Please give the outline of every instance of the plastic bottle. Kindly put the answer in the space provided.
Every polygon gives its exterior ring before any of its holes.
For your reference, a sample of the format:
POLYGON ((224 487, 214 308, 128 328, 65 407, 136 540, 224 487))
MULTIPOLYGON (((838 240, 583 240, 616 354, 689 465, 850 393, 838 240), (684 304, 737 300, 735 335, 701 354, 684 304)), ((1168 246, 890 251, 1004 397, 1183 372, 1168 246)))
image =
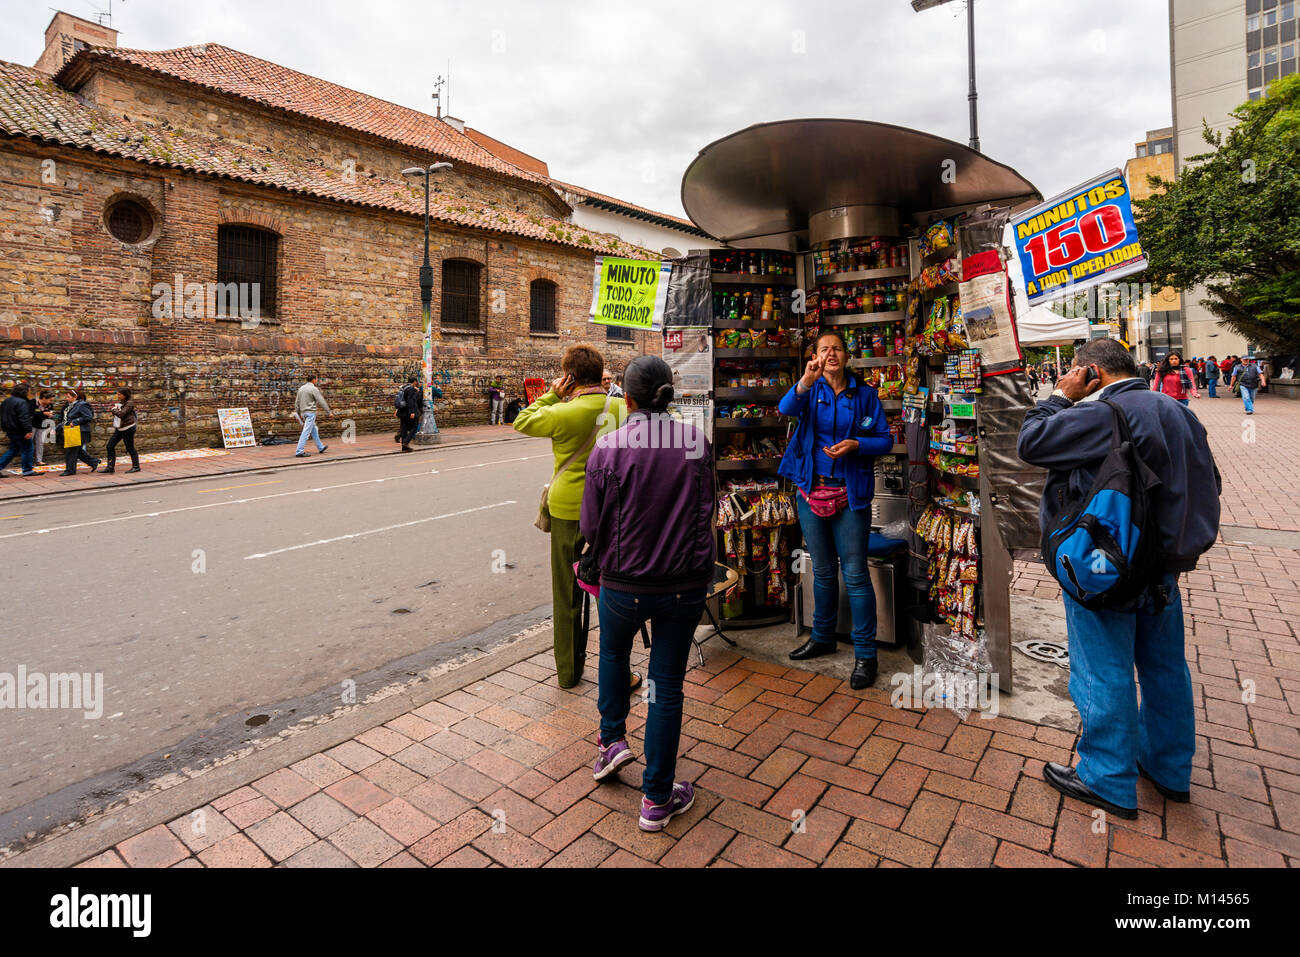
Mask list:
POLYGON ((772 320, 773 306, 773 290, 769 286, 763 298, 760 315, 760 320, 764 322, 768 322, 772 320))

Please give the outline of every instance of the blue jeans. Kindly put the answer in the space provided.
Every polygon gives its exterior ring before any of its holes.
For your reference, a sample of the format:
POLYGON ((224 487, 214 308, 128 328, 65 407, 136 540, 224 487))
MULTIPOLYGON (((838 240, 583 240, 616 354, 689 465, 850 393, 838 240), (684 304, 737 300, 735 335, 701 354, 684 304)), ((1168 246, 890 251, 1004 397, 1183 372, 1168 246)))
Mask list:
POLYGON ((1190 406, 1189 405, 1189 398, 1183 398, 1180 399, 1175 400, 1186 407, 1190 406))
POLYGON ((876 658, 876 600, 871 580, 867 553, 871 519, 871 508, 854 510, 846 506, 831 518, 819 518, 802 496, 797 496, 800 525, 811 557, 814 582, 813 641, 834 643, 839 604, 838 578, 841 570, 850 601, 855 659, 876 658))
POLYGON ((1241 386, 1240 390, 1243 401, 1245 411, 1253 414, 1254 408, 1254 402, 1257 389, 1241 386))
POLYGON ((33 472, 34 447, 31 439, 25 438, 23 434, 9 435, 9 448, 0 460, 0 470, 4 469, 14 458, 19 458, 21 463, 21 469, 24 474, 33 472))
POLYGON ((297 447, 296 452, 300 453, 304 451, 309 438, 313 439, 319 451, 323 451, 325 447, 320 438, 317 426, 317 413, 313 411, 305 414, 303 422, 303 427, 297 447))
POLYGON ((621 591, 602 585, 599 600, 600 642, 598 681, 598 701, 601 743, 611 743, 626 737, 625 721, 629 711, 630 651, 643 621, 650 621, 652 638, 647 688, 649 701, 644 740, 646 766, 642 790, 651 803, 662 804, 671 798, 683 711, 683 684, 692 638, 704 610, 705 590, 701 588, 678 594, 643 594, 621 591))
POLYGON ((1109 802, 1127 808, 1136 808, 1137 762, 1165 788, 1188 791, 1195 745, 1193 692, 1184 649, 1184 622, 1176 575, 1167 575, 1162 584, 1170 590, 1171 602, 1157 614, 1146 599, 1135 611, 1090 611, 1065 596, 1070 667, 1069 690, 1082 721, 1077 774, 1090 789, 1109 802), (1138 704, 1134 681, 1135 666, 1142 699, 1138 704))
POLYGON ((1217 378, 1209 378, 1207 383, 1208 389, 1208 394, 1211 399, 1217 397, 1217 378))

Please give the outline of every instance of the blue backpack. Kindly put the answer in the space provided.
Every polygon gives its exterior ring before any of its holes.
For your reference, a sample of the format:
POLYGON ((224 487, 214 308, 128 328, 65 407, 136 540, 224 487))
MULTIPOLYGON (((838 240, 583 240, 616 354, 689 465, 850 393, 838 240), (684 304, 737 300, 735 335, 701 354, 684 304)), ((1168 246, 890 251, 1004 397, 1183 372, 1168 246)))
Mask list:
POLYGON ((1151 494, 1162 484, 1155 474, 1139 457, 1126 416, 1115 402, 1101 399, 1112 410, 1112 446, 1087 494, 1063 513, 1045 533, 1043 541, 1044 561, 1067 595, 1090 610, 1115 609, 1129 606, 1160 578, 1161 571, 1158 553, 1159 533, 1151 507, 1151 494))

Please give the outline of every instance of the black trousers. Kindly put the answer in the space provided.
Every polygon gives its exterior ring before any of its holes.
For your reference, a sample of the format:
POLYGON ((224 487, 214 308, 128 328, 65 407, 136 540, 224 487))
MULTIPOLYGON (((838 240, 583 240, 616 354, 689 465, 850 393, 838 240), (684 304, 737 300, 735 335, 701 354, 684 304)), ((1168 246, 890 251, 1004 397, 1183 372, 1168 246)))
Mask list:
POLYGON ((65 449, 65 471, 69 473, 75 473, 77 470, 77 464, 79 460, 91 466, 98 466, 99 460, 90 456, 85 445, 81 445, 65 449))
POLYGON ((399 420, 399 427, 402 446, 408 445, 418 431, 420 420, 419 416, 413 418, 408 415, 404 415, 399 420))
POLYGON ((115 429, 107 445, 108 468, 115 468, 116 447, 119 442, 123 444, 130 457, 133 468, 139 468, 139 457, 134 444, 135 426, 125 430, 115 429))

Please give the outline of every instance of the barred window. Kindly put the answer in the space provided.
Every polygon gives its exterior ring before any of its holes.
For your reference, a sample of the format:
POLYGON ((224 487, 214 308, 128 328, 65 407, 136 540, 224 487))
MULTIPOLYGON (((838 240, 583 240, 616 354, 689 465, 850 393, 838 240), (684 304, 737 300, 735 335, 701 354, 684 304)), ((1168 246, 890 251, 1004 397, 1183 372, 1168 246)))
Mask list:
POLYGON ((540 279, 530 283, 530 332, 539 333, 557 333, 556 306, 557 285, 551 281, 540 279))
POLYGON ((245 284, 250 289, 257 287, 261 317, 274 317, 276 313, 277 291, 277 258, 279 237, 274 232, 245 225, 230 224, 218 226, 217 280, 219 284, 245 284))
POLYGON ((442 263, 441 321, 445 325, 478 329, 480 325, 481 279, 481 265, 468 260, 448 259, 442 263))
POLYGON ((630 327, 614 326, 606 326, 606 335, 607 341, 614 341, 631 342, 633 339, 633 334, 634 330, 630 327))

